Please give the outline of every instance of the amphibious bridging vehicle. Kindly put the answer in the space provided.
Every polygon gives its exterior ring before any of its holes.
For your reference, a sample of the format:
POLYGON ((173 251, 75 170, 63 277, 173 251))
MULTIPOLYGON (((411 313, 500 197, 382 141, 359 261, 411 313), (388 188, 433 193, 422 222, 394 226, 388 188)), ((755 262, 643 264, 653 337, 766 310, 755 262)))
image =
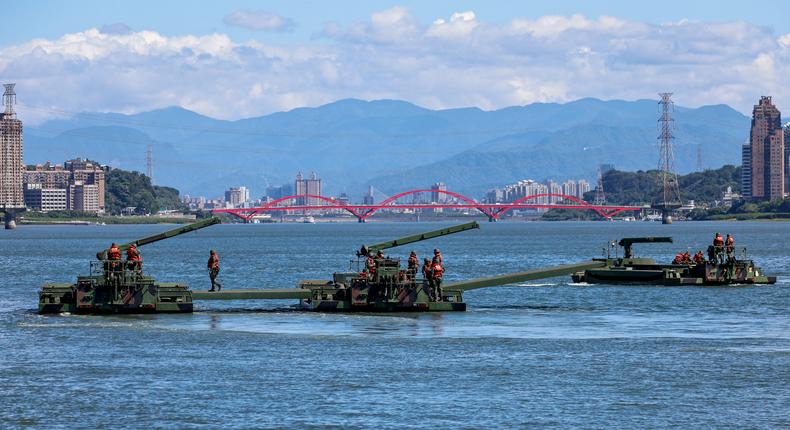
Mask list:
MULTIPOLYGON (((39 313, 77 313, 90 314, 113 313, 164 313, 193 312, 192 294, 184 283, 159 283, 152 276, 143 275, 142 266, 137 266, 132 262, 107 259, 107 250, 97 252, 97 261, 90 261, 90 271, 88 275, 78 276, 76 283, 50 283, 43 286, 39 295, 39 313)), ((121 245, 120 250, 125 251, 133 244, 138 247, 173 237, 220 223, 220 218, 210 218, 121 245)))
POLYGON ((777 277, 765 275, 761 268, 755 266, 754 262, 746 257, 745 247, 741 259, 736 259, 734 253, 726 259, 710 258, 699 264, 660 264, 650 258, 637 258, 633 256, 633 243, 672 243, 672 237, 638 237, 621 239, 618 244, 623 250, 623 258, 611 257, 592 259, 602 263, 602 267, 590 268, 572 274, 572 280, 576 283, 637 284, 672 285, 717 285, 740 284, 774 284, 777 277))
MULTIPOLYGON (((330 280, 301 280, 295 289, 263 289, 223 290, 219 292, 191 291, 183 283, 160 283, 143 274, 142 270, 124 262, 107 260, 105 251, 97 255, 99 260, 91 263, 91 274, 78 277, 76 284, 45 284, 40 292, 39 313, 61 313, 65 312, 89 314, 120 313, 193 312, 193 300, 233 300, 298 299, 307 309, 324 312, 392 312, 465 311, 463 292, 472 289, 504 285, 532 280, 569 275, 577 271, 603 266, 604 262, 592 261, 445 284, 440 298, 431 297, 429 281, 401 268, 398 258, 375 258, 376 273, 360 271, 360 266, 368 257, 390 248, 479 228, 475 222, 435 230, 363 247, 357 252, 356 269, 334 273, 330 280)), ((133 243, 140 246, 219 223, 219 219, 213 218, 122 245, 123 250, 133 243)))

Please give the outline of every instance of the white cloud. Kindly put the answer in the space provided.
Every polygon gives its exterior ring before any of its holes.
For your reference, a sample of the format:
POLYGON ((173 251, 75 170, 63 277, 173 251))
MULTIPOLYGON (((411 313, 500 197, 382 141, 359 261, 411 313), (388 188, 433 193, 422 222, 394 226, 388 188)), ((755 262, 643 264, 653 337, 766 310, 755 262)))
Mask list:
POLYGON ((291 19, 272 12, 260 10, 238 10, 222 18, 224 23, 231 26, 235 26, 257 31, 270 31, 279 32, 292 31, 296 25, 291 19))
POLYGON ((467 36, 478 27, 479 22, 476 19, 476 14, 472 11, 460 12, 453 13, 448 22, 441 18, 434 21, 426 33, 427 36, 431 36, 449 39, 462 38, 467 36))
POLYGON ((6 81, 16 81, 20 103, 69 110, 137 111, 177 104, 215 117, 232 118, 259 115, 306 105, 315 105, 347 97, 404 99, 432 108, 475 106, 488 109, 535 102, 562 102, 584 97, 635 99, 655 97, 659 91, 673 91, 680 105, 728 103, 747 113, 760 95, 772 94, 781 108, 790 95, 785 79, 790 73, 790 35, 775 35, 770 29, 744 22, 714 23, 684 21, 662 24, 649 24, 610 17, 548 16, 531 20, 518 18, 502 25, 485 22, 472 11, 457 12, 427 24, 420 23, 406 8, 397 7, 374 13, 369 20, 345 26, 330 22, 323 28, 322 39, 295 46, 277 46, 254 41, 238 42, 223 34, 168 36, 152 31, 103 31, 92 29, 52 39, 38 39, 0 49, 0 74, 6 81))

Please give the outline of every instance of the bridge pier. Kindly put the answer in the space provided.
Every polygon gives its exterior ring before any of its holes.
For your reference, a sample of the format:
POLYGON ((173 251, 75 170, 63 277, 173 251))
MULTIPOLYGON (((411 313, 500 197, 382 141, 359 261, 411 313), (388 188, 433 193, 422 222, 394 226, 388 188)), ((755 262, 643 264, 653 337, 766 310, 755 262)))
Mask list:
POLYGON ((662 224, 672 224, 672 212, 668 210, 662 210, 662 224))
POLYGON ((497 222, 498 220, 498 219, 490 215, 488 217, 488 222, 497 222))
POLYGON ((366 219, 362 217, 358 216, 357 215, 358 223, 366 223, 366 219))
POLYGON ((16 228, 16 216, 18 212, 23 212, 26 210, 23 208, 21 209, 5 209, 4 214, 4 228, 7 230, 12 230, 16 228))

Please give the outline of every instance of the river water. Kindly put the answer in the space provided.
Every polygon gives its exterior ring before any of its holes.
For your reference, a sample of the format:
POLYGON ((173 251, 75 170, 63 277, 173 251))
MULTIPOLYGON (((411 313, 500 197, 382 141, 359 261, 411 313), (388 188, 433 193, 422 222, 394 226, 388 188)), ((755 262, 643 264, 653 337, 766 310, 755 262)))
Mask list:
MULTIPOLYGON (((780 278, 775 286, 701 287, 573 286, 566 277, 466 293, 467 313, 391 315, 332 315, 297 311, 292 301, 250 302, 198 302, 195 314, 134 316, 37 316, 37 290, 44 282, 67 282, 87 271, 90 258, 113 241, 122 242, 165 230, 168 226, 25 226, 0 233, 0 428, 524 428, 567 428, 790 427, 790 225, 782 223, 677 223, 668 227, 656 223, 548 222, 505 222, 391 251, 405 258, 412 248, 422 257, 441 247, 448 281, 581 261, 599 255, 608 240, 632 236, 673 235, 675 244, 636 245, 636 254, 669 261, 678 250, 705 249, 716 231, 734 233, 738 247, 746 246, 756 263, 780 278)), ((326 279, 332 271, 346 270, 358 246, 440 227, 445 223, 374 223, 363 224, 220 225, 141 248, 146 271, 162 281, 187 281, 193 289, 208 289, 205 262, 212 247, 220 253, 224 288, 292 288, 298 279, 326 279)))

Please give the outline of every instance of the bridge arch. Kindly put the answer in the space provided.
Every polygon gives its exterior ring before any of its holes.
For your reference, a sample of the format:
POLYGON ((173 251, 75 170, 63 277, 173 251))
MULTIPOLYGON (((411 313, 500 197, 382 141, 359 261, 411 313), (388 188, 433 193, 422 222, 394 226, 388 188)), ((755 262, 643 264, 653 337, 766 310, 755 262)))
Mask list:
POLYGON ((549 198, 554 197, 558 197, 579 204, 580 209, 593 210, 605 218, 609 218, 615 214, 621 212, 626 209, 621 209, 610 212, 605 211, 596 206, 589 203, 584 200, 574 196, 556 193, 541 193, 520 198, 508 204, 494 214, 496 219, 501 215, 509 210, 513 209, 526 202, 537 199, 547 197, 549 198))
POLYGON ((362 215, 362 219, 366 219, 371 216, 380 209, 385 209, 390 204, 405 196, 421 193, 437 193, 451 196, 463 201, 490 217, 495 217, 494 213, 484 205, 480 204, 472 199, 459 193, 445 190, 421 189, 416 189, 402 192, 392 196, 384 200, 377 205, 371 208, 362 215))
MULTIPOLYGON (((270 210, 275 207, 280 203, 301 198, 312 198, 320 200, 340 209, 344 209, 360 219, 364 219, 362 215, 356 210, 334 199, 325 196, 310 194, 304 194, 302 195, 293 195, 280 198, 267 203, 260 207, 255 208, 223 209, 214 210, 211 212, 225 213, 229 213, 239 217, 248 221, 258 214, 270 210)), ((310 210, 309 205, 298 209, 310 210)), ((325 208, 323 205, 319 208, 325 208)))

